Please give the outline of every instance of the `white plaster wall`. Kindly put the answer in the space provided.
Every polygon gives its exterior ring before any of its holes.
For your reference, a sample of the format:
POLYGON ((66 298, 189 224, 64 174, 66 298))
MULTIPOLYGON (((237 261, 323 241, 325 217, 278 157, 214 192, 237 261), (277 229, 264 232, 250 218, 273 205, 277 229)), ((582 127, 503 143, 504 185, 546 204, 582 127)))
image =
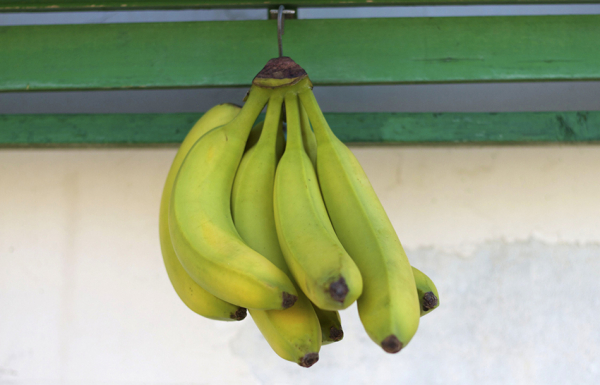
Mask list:
POLYGON ((342 342, 322 347, 320 361, 308 370, 277 358, 249 318, 236 324, 205 320, 188 310, 173 292, 162 263, 157 232, 158 207, 163 182, 176 149, 90 149, 0 150, 0 384, 374 384, 600 384, 600 283, 600 146, 453 147, 353 147, 397 229, 413 265, 423 269, 436 281, 442 299, 440 308, 423 318, 416 338, 398 355, 387 355, 368 339, 358 320, 355 305, 342 313, 346 338, 342 342))

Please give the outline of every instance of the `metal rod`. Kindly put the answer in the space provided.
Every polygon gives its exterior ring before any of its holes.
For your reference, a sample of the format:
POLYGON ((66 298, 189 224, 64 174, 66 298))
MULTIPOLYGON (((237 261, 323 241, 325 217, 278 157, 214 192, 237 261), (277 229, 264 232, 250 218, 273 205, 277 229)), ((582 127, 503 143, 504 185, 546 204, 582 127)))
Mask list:
POLYGON ((283 57, 282 46, 282 36, 284 33, 283 14, 284 6, 280 4, 278 11, 277 21, 278 29, 278 41, 279 57, 283 57))
POLYGON ((280 5, 278 9, 274 9, 270 10, 271 15, 277 13, 277 33, 278 41, 279 57, 283 57, 282 46, 282 36, 284 33, 284 15, 294 15, 296 10, 286 10, 283 5, 280 5))

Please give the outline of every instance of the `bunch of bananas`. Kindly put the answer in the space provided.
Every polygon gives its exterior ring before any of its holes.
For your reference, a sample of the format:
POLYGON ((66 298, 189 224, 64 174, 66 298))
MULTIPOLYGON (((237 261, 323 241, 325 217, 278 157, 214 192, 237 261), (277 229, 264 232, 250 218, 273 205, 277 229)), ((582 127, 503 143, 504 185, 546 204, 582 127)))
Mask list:
POLYGON ((309 367, 318 361, 321 345, 342 340, 343 334, 339 312, 357 301, 360 319, 370 338, 386 352, 396 353, 409 343, 416 332, 420 317, 439 305, 437 289, 429 278, 410 264, 394 230, 366 175, 352 153, 334 134, 328 125, 312 92, 312 85, 305 71, 290 58, 271 59, 254 80, 243 107, 227 104, 218 105, 207 112, 194 126, 181 145, 166 180, 160 208, 160 236, 163 258, 171 282, 182 301, 194 312, 215 320, 243 320, 248 309, 254 321, 274 351, 284 359, 309 367), (266 105, 265 122, 253 125, 266 105), (284 113, 287 126, 287 139, 283 132, 284 113))

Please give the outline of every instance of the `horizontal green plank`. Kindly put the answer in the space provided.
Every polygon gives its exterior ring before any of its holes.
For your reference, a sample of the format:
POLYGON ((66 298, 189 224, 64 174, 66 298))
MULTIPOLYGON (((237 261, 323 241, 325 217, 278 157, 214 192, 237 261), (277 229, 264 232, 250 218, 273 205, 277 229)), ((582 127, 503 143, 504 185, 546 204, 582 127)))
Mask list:
MULTIPOLYGON (((323 6, 331 7, 336 6, 360 6, 389 5, 461 5, 484 4, 526 4, 573 3, 573 0, 340 0, 294 0, 290 2, 282 2, 270 0, 133 0, 116 1, 112 0, 88 1, 76 0, 0 0, 0 11, 17 11, 21 12, 32 11, 68 11, 72 10, 157 9, 200 8, 244 8, 248 7, 259 8, 283 4, 290 6, 310 7, 323 6)), ((576 3, 598 3, 600 0, 577 0, 576 3)))
MULTIPOLYGON (((380 84, 489 81, 581 80, 600 79, 600 15, 580 15, 576 16, 544 16, 301 20, 288 20, 284 37, 284 52, 304 67, 315 84, 380 84)), ((0 91, 245 86, 269 59, 277 55, 276 21, 253 21, 26 26, 0 27, 0 91)))
MULTIPOLYGON (((564 142, 600 142, 600 111, 579 112, 495 113, 326 113, 326 118, 337 136, 346 143, 511 143, 564 142)), ((114 114, 0 115, 0 146, 123 145, 146 145, 180 143, 194 123, 203 114, 193 113, 177 114, 114 114)))

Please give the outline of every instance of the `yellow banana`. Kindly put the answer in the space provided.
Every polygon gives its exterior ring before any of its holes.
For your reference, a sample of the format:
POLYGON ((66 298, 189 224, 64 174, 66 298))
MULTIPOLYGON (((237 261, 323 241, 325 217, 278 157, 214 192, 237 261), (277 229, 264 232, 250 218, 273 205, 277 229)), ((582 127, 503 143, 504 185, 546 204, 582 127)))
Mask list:
MULTIPOLYGON (((321 325, 323 337, 323 345, 339 341, 343 338, 343 331, 341 325, 341 320, 339 312, 335 311, 319 309, 316 305, 314 307, 321 325)), ((316 173, 317 151, 317 142, 306 111, 304 107, 300 103, 300 118, 304 148, 311 161, 316 173)))
POLYGON ((182 162, 192 145, 207 132, 216 127, 224 124, 233 119, 240 112, 240 107, 230 104, 220 104, 207 111, 192 128, 183 141, 174 159, 167 177, 161 200, 159 218, 159 234, 163 259, 170 280, 176 292, 182 301, 193 311, 202 316, 212 319, 228 321, 245 319, 246 309, 226 302, 216 297, 194 282, 181 265, 174 251, 169 232, 168 223, 168 211, 173 183, 182 162))
POLYGON ((361 321, 371 339, 389 353, 397 353, 408 344, 416 332, 419 324, 419 300, 410 264, 393 227, 362 168, 350 150, 333 134, 324 117, 311 90, 300 93, 300 98, 308 114, 317 139, 317 172, 323 197, 336 234, 344 247, 359 267, 362 275, 364 284, 362 296, 358 300, 358 309, 361 321))
POLYGON ((312 308, 310 302, 304 297, 298 299, 295 305, 289 309, 264 311, 250 309, 251 316, 261 332, 273 350, 282 358, 289 361, 294 362, 303 367, 309 367, 315 364, 319 359, 319 352, 321 344, 321 330, 319 326, 319 322, 314 313, 312 315, 315 319, 307 320, 308 310, 312 308), (311 326, 306 326, 308 322, 311 326))
MULTIPOLYGON (((324 310, 335 310, 347 308, 359 297, 362 291, 362 280, 359 270, 337 238, 327 214, 319 188, 314 168, 304 148, 302 139, 299 104, 297 94, 289 91, 285 97, 286 113, 288 132, 286 150, 277 167, 274 192, 274 204, 275 220, 278 238, 286 261, 296 281, 302 290, 315 305, 324 310)), ((303 90, 310 90, 310 82, 305 78, 303 90)))
POLYGON ((245 151, 247 151, 255 145, 258 141, 261 135, 263 127, 264 122, 260 122, 256 124, 255 124, 251 130, 248 139, 246 143, 245 151))
MULTIPOLYGON (((339 341, 343 338, 343 331, 341 325, 341 319, 338 311, 324 310, 314 306, 317 315, 321 325, 323 337, 323 345, 339 341)), ((304 107, 300 103, 300 118, 304 148, 311 161, 316 173, 317 151, 317 142, 306 111, 304 107)))
POLYGON ((231 193, 233 181, 245 148, 247 139, 254 122, 272 94, 272 90, 253 84, 246 102, 239 114, 230 122, 204 135, 190 150, 182 165, 174 183, 169 212, 169 227, 172 241, 179 260, 190 276, 200 285, 214 295, 236 305, 256 309, 284 309, 292 306, 297 298, 297 292, 292 282, 284 273, 264 257, 245 244, 235 228, 231 215, 231 193))
POLYGON ((412 269, 415 281, 420 304, 420 315, 423 316, 429 313, 439 306, 439 295, 436 287, 432 280, 425 274, 413 266, 412 269))
POLYGON ((300 113, 302 133, 302 137, 305 150, 309 157, 316 171, 317 163, 317 145, 316 138, 312 130, 308 116, 306 111, 304 107, 300 104, 300 113))
POLYGON ((319 320, 321 326, 322 338, 322 344, 325 345, 342 340, 344 335, 343 330, 341 324, 341 319, 338 311, 329 311, 320 309, 314 305, 313 307, 315 312, 319 320))
MULTIPOLYGON (((262 132, 263 128, 264 122, 258 122, 252 129, 250 135, 246 144, 245 150, 246 152, 254 146, 258 142, 262 132)), ((277 133, 276 145, 276 149, 277 159, 280 159, 284 151, 285 147, 285 138, 282 128, 277 133)), ((280 122, 280 126, 283 124, 280 122)))
MULTIPOLYGON (((282 130, 280 123, 282 102, 285 89, 274 91, 267 108, 267 113, 262 132, 257 143, 244 154, 234 181, 232 193, 232 214, 235 225, 242 239, 253 249, 263 255, 280 269, 291 277, 280 248, 275 227, 273 208, 273 189, 276 166, 281 154, 278 154, 277 143, 279 134, 282 130)), ((321 343, 321 331, 319 321, 308 299, 298 289, 298 299, 293 307, 283 310, 249 310, 254 321, 273 350, 281 357, 305 367, 309 367, 317 361, 321 343)))

